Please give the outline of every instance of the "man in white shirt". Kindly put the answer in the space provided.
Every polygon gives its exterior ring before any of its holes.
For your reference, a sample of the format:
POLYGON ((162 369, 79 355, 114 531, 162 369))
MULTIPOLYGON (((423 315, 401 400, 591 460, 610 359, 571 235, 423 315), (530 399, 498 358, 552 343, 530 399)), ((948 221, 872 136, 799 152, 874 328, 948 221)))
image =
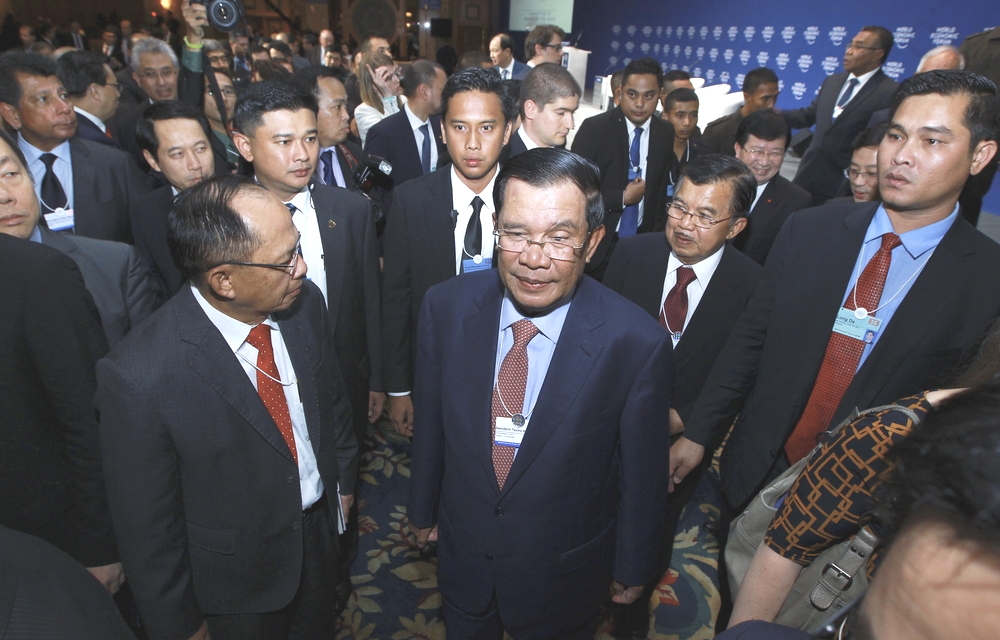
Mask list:
POLYGON ((565 145, 568 134, 575 127, 574 114, 578 107, 581 93, 579 85, 568 71, 557 65, 549 63, 543 63, 530 70, 522 83, 520 94, 520 112, 522 124, 511 138, 504 161, 527 150, 539 147, 561 147, 565 145))
POLYGON ((516 60, 513 54, 513 41, 507 33, 498 33, 491 40, 489 46, 489 55, 494 67, 498 72, 502 80, 523 80, 530 69, 527 65, 516 60))
POLYGON ((70 51, 60 57, 57 63, 58 75, 77 114, 77 135, 86 139, 120 148, 115 141, 105 123, 114 115, 119 103, 120 92, 118 81, 110 67, 98 54, 86 51, 70 51))

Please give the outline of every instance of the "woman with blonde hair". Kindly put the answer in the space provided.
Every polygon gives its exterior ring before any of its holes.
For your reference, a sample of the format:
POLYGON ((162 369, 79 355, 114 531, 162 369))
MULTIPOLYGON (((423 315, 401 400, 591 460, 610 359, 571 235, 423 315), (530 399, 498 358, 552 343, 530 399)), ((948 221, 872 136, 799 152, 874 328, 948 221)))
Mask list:
POLYGON ((399 111, 400 107, 398 99, 402 92, 397 65, 388 55, 374 51, 362 56, 357 71, 358 84, 362 102, 356 109, 354 115, 360 137, 363 145, 368 131, 372 126, 386 117, 399 111))

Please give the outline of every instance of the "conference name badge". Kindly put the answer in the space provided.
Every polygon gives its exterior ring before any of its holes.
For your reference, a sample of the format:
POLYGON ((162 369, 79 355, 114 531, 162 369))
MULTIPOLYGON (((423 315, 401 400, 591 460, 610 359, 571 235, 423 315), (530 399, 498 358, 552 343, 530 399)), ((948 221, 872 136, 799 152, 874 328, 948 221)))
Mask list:
POLYGON ((858 318, 858 314, 853 310, 845 308, 840 308, 832 331, 854 339, 860 340, 866 343, 871 343, 880 329, 882 321, 874 316, 866 315, 862 318, 858 318))
POLYGON ((527 428, 528 422, 522 415, 518 414, 514 418, 520 418, 520 421, 510 417, 497 417, 494 438, 495 445, 518 447, 520 446, 527 428))
POLYGON ((485 257, 479 254, 478 254, 470 258, 464 258, 462 262, 463 273, 471 273, 477 271, 492 269, 492 257, 485 257))
POLYGON ((48 228, 53 231, 61 231, 74 228, 74 209, 55 208, 55 210, 51 213, 44 214, 45 221, 48 228))

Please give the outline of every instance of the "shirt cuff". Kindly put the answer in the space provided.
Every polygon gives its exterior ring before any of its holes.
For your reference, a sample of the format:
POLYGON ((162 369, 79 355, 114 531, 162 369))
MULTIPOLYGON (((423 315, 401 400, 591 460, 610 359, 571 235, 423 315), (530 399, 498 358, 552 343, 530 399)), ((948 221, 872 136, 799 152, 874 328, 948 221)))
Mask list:
POLYGON ((407 391, 405 392, 387 392, 387 395, 391 397, 402 397, 410 395, 411 391, 407 391))

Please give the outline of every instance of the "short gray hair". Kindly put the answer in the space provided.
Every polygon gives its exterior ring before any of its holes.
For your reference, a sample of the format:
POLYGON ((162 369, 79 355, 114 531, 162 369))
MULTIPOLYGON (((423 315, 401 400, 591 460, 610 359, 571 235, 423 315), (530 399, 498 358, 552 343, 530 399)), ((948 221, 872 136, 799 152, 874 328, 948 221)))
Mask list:
POLYGON ((143 54, 154 53, 168 56, 175 68, 179 67, 178 59, 176 54, 170 46, 165 42, 156 38, 145 38, 134 44, 131 54, 131 67, 133 72, 138 73, 139 71, 140 59, 143 54))

